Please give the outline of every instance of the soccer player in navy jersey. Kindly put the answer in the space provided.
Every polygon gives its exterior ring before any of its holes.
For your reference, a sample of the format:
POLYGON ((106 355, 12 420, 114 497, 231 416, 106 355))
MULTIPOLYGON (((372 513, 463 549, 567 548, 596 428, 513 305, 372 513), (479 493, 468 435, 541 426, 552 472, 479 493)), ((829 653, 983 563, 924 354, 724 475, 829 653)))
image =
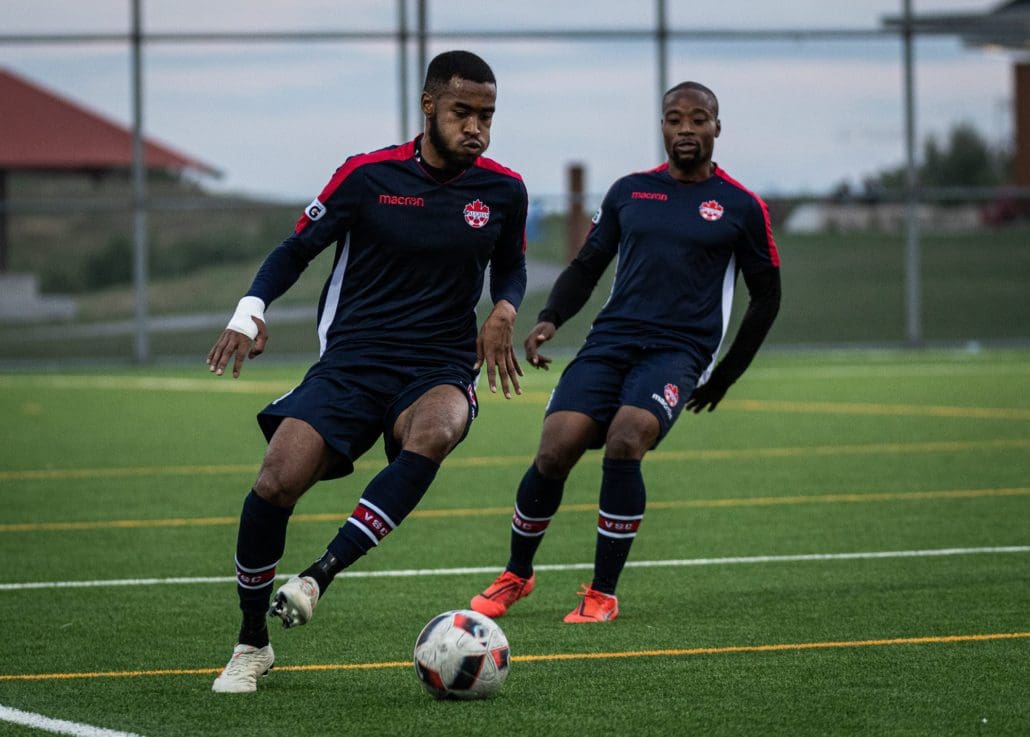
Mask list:
POLYGON ((683 82, 664 94, 661 127, 668 160, 656 169, 628 175, 615 182, 603 201, 580 253, 556 280, 546 305, 525 342, 527 360, 538 368, 547 368, 549 361, 538 349, 583 306, 609 263, 618 256, 618 266, 610 298, 597 316, 583 346, 563 374, 548 403, 538 453, 517 489, 507 570, 471 602, 472 609, 497 618, 534 588, 533 557, 559 505, 568 474, 588 448, 604 447, 593 579, 580 593, 581 601, 563 620, 570 623, 611 621, 619 615, 615 588, 645 511, 645 488, 640 461, 668 433, 683 408, 712 411, 754 358, 777 314, 780 300, 779 258, 765 204, 712 161, 714 142, 721 130, 716 95, 701 83, 683 82), (726 333, 737 273, 742 272, 751 300, 730 348, 717 364, 716 359, 726 333))
POLYGON ((478 55, 452 50, 434 58, 428 68, 420 105, 425 117, 425 132, 408 143, 348 158, 301 216, 293 233, 269 254, 208 357, 209 369, 221 376, 231 360, 237 378, 245 358, 260 355, 267 341, 264 308, 288 289, 315 255, 335 243, 333 266, 319 300, 317 326, 321 354, 298 387, 268 405, 257 417, 269 444, 255 484, 243 504, 235 555, 242 624, 231 660, 213 684, 213 691, 254 692, 258 676, 266 674, 275 662, 265 617, 280 618, 285 628, 305 624, 335 576, 375 546, 404 520, 426 492, 444 458, 463 440, 478 410, 474 384, 480 367, 485 366, 491 391, 519 392, 520 369, 512 344, 515 315, 525 291, 525 228, 528 200, 520 175, 483 156, 489 144, 497 86, 491 69, 478 55), (320 558, 271 596, 278 563, 284 551, 288 520, 298 499, 318 481, 345 476, 382 435, 388 464, 363 490, 355 508, 320 558), (493 309, 478 331, 475 311, 489 265, 493 309))

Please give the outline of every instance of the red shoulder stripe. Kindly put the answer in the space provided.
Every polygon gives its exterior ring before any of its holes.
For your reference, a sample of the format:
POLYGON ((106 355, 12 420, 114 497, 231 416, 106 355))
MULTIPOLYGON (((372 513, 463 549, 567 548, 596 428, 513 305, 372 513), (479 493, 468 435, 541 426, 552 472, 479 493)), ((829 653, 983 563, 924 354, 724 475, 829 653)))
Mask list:
POLYGON ((492 159, 480 155, 476 160, 475 165, 493 172, 503 174, 514 178, 521 182, 523 181, 521 175, 517 172, 507 167, 492 159))
POLYGON ((769 248, 769 253, 772 264, 776 267, 780 267, 780 259, 773 235, 771 225, 771 221, 766 203, 756 194, 728 175, 726 172, 716 165, 715 170, 715 175, 721 178, 733 186, 745 192, 757 201, 760 205, 764 220, 769 248))
MULTIPOLYGON (((393 160, 404 160, 414 156, 414 140, 401 145, 372 152, 354 155, 345 161, 336 171, 319 195, 317 199, 323 206, 332 195, 348 177, 361 166, 393 160)), ((295 233, 299 233, 313 220, 307 215, 307 207, 300 217, 295 227, 295 233)))
MULTIPOLYGON (((492 159, 482 156, 476 159, 475 165, 487 170, 504 175, 509 176, 524 184, 522 177, 519 173, 507 167, 492 159)), ((524 254, 527 249, 527 240, 525 231, 523 230, 521 247, 524 254)))

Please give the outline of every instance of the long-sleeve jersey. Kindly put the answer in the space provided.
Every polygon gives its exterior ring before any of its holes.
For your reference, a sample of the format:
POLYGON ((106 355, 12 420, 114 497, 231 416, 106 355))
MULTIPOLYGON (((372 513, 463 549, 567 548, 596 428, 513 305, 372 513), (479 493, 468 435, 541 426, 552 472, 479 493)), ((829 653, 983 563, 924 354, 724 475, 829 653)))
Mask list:
POLYGON ((525 291, 525 228, 528 198, 520 175, 484 156, 454 178, 441 184, 426 172, 416 157, 417 140, 348 158, 298 220, 294 231, 264 261, 247 293, 269 304, 291 286, 313 258, 332 243, 337 243, 332 271, 324 286, 318 306, 317 328, 322 358, 330 358, 334 352, 367 349, 390 356, 433 362, 474 362, 477 330, 475 308, 482 293, 486 266, 490 265, 490 288, 493 301, 507 300, 518 308, 525 291))
MULTIPOLYGON (((624 176, 613 184, 599 209, 581 252, 556 284, 542 318, 561 323, 581 307, 608 264, 618 255, 616 274, 610 297, 595 319, 588 340, 630 342, 646 347, 693 351, 708 364, 718 352, 728 326, 737 272, 742 270, 746 278, 777 270, 780 262, 765 203, 716 166, 713 175, 702 182, 686 183, 673 179, 666 163, 656 169, 624 176)), ((775 280, 777 305, 779 278, 775 280)))

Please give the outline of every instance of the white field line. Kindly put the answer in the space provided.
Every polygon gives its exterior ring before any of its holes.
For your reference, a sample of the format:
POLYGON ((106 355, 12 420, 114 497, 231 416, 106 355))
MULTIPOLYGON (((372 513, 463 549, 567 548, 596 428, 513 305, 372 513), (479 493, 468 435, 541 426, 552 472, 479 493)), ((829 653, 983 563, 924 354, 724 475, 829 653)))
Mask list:
MULTIPOLYGON (((795 562, 854 560, 958 556, 962 555, 1028 553, 1030 546, 1004 546, 997 547, 960 548, 842 553, 781 555, 641 561, 628 561, 625 566, 640 568, 707 566, 795 562)), ((231 583, 235 582, 235 577, 186 577, 96 580, 90 581, 49 581, 0 584, 0 591, 16 591, 38 589, 132 586, 231 583)), ((485 567, 438 568, 432 569, 405 569, 374 571, 350 571, 342 573, 339 577, 352 578, 380 578, 500 573, 501 567, 485 567)), ((593 563, 535 565, 536 571, 568 571, 593 569, 593 563)), ((278 574, 276 579, 287 579, 294 574, 278 574)))
POLYGON ((24 711, 0 705, 0 720, 56 734, 78 737, 140 737, 134 733, 112 730, 74 722, 46 717, 39 714, 24 711))

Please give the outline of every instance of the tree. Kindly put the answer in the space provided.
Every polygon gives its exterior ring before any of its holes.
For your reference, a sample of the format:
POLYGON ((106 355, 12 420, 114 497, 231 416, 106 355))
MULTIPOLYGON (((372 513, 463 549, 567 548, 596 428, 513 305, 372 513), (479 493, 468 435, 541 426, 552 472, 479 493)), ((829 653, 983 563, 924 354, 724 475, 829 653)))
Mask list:
MULTIPOLYGON (((950 187, 954 186, 987 187, 1009 184, 1012 180, 1013 160, 1011 152, 1002 146, 991 145, 970 122, 956 124, 950 131, 944 144, 939 142, 936 136, 930 135, 924 143, 922 161, 918 164, 919 182, 923 187, 950 187)), ((906 183, 906 170, 904 166, 884 170, 864 181, 866 192, 899 190, 904 188, 906 183)))

